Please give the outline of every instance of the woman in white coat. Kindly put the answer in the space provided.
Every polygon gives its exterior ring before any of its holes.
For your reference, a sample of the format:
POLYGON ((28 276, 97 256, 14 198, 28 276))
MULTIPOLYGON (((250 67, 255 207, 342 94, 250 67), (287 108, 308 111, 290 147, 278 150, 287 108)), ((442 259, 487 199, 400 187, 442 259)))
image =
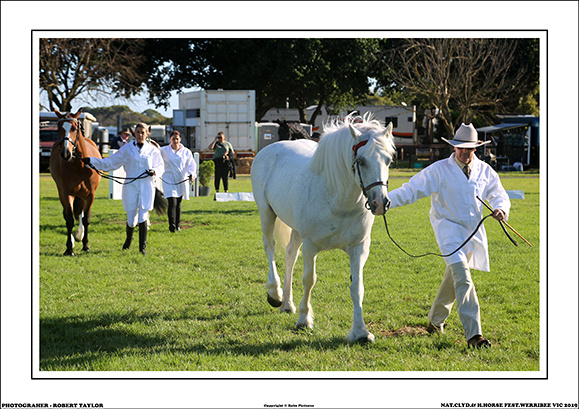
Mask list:
POLYGON ((102 171, 110 171, 115 170, 123 166, 128 180, 123 184, 122 193, 122 199, 123 207, 127 214, 126 239, 122 250, 129 249, 133 238, 134 227, 139 224, 139 250, 142 254, 146 254, 147 229, 147 222, 149 218, 149 211, 154 208, 155 193, 156 189, 154 175, 161 175, 164 171, 164 165, 160 150, 147 140, 150 133, 149 126, 143 123, 136 124, 134 135, 136 140, 122 147, 110 157, 101 159, 93 158, 83 158, 84 162, 102 171), (132 178, 141 177, 133 181, 132 178))
MULTIPOLYGON (((462 124, 451 141, 444 139, 448 143, 454 146, 454 152, 449 158, 435 162, 413 177, 401 187, 390 192, 389 197, 391 201, 390 209, 412 203, 421 198, 431 196, 430 219, 440 251, 444 254, 449 254, 461 245, 475 229, 483 216, 483 204, 475 198, 487 199, 494 210, 493 217, 498 220, 507 219, 510 208, 509 198, 499 179, 498 174, 487 164, 475 156, 476 148, 488 142, 478 141, 477 130, 471 125, 462 124)), ((471 268, 486 271, 490 271, 486 231, 483 224, 472 239, 454 255, 445 258, 446 268, 442 282, 429 313, 428 332, 443 332, 443 326, 456 299, 458 313, 464 328, 468 346, 478 348, 491 346, 490 341, 483 338, 479 304, 470 271, 471 268)))
POLYGON ((164 161, 165 172, 162 178, 164 197, 168 199, 168 216, 169 230, 172 232, 180 232, 181 208, 181 203, 182 199, 189 200, 189 183, 183 181, 187 180, 191 182, 196 176, 196 164, 193 158, 192 152, 181 144, 181 137, 179 131, 172 131, 170 135, 171 144, 161 148, 162 157, 164 161))

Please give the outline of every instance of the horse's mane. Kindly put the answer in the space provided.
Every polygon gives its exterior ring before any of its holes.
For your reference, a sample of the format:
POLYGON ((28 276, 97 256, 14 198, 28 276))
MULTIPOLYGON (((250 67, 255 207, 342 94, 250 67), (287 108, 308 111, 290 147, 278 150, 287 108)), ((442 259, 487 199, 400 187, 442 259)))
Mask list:
POLYGON ((365 133, 373 130, 371 138, 378 147, 385 150, 391 157, 395 151, 393 139, 384 137, 385 129, 380 125, 379 121, 372 118, 371 113, 368 113, 363 116, 356 116, 351 114, 342 120, 336 119, 324 124, 324 131, 310 165, 310 169, 317 174, 325 174, 328 186, 330 189, 338 194, 342 193, 346 187, 348 181, 352 180, 351 170, 354 141, 349 129, 350 125, 365 133))

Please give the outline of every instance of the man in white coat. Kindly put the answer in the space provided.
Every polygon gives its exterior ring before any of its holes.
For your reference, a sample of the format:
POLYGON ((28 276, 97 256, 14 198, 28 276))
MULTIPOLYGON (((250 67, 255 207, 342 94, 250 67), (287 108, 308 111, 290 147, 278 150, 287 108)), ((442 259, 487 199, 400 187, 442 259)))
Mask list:
MULTIPOLYGON (((453 140, 442 139, 454 147, 454 152, 449 158, 435 162, 413 177, 401 187, 390 192, 389 197, 391 201, 390 209, 412 203, 419 199, 430 196, 431 200, 430 219, 440 251, 444 254, 451 253, 462 244, 475 229, 483 216, 483 204, 475 198, 487 199, 494 211, 492 216, 497 220, 507 219, 510 208, 509 198, 499 179, 498 174, 487 164, 476 157, 475 152, 476 148, 488 142, 479 142, 477 132, 472 124, 462 124, 455 134, 453 140)), ((456 300, 458 314, 464 328, 468 346, 476 348, 490 347, 490 341, 483 338, 479 304, 470 270, 490 271, 487 238, 483 224, 474 236, 461 250, 449 257, 445 257, 446 268, 443 279, 428 316, 430 321, 428 327, 429 332, 443 332, 445 323, 456 300)))
POLYGON ((149 218, 149 211, 154 208, 155 193, 156 189, 154 178, 155 174, 159 176, 164 172, 164 163, 159 149, 146 140, 149 135, 149 127, 143 123, 139 123, 135 128, 135 141, 123 146, 110 157, 101 159, 93 158, 83 158, 84 162, 102 171, 110 171, 115 170, 123 166, 128 180, 123 184, 122 193, 122 199, 123 207, 127 214, 126 240, 123 246, 123 250, 129 249, 133 238, 134 229, 138 222, 139 228, 139 250, 142 254, 146 254, 147 229, 147 222, 149 218), (132 181, 132 178, 140 178, 132 181))

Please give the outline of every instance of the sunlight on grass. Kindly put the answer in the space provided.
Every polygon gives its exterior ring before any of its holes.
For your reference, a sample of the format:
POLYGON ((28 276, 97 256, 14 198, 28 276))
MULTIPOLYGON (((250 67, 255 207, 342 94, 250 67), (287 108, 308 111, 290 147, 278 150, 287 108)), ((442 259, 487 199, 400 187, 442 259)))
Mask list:
MULTIPOLYGON (((525 200, 514 200, 509 222, 534 245, 514 247, 505 237, 497 223, 490 221, 485 224, 489 238, 491 273, 473 271, 482 310, 483 329, 494 345, 489 351, 468 351, 456 310, 451 315, 446 333, 432 336, 426 333, 427 315, 444 270, 444 262, 437 258, 410 259, 397 249, 387 237, 381 217, 375 220, 371 253, 364 271, 365 284, 364 319, 377 340, 372 346, 348 345, 344 340, 352 321, 348 259, 341 251, 324 252, 318 256, 318 281, 313 291, 312 302, 316 318, 314 330, 296 331, 297 314, 281 314, 267 304, 265 290, 268 268, 262 244, 259 216, 254 202, 214 202, 212 195, 183 202, 182 233, 169 233, 166 218, 152 214, 146 257, 138 253, 136 244, 129 251, 123 251, 125 215, 121 202, 108 199, 108 180, 101 181, 90 227, 90 253, 84 253, 77 247, 77 257, 64 257, 65 229, 54 183, 48 175, 40 176, 40 267, 40 369, 47 371, 491 371, 539 371, 539 327, 539 179, 537 175, 502 179, 506 189, 525 190, 525 200)), ((428 217, 429 199, 389 212, 388 221, 393 237, 411 252, 438 251, 428 217)), ((249 176, 240 176, 229 185, 232 192, 251 192, 249 176)), ((300 256, 294 277, 294 301, 297 305, 302 297, 300 256)), ((389 186, 396 189, 414 173, 393 170, 389 186)), ((279 258, 279 269, 283 272, 283 260, 279 258)))

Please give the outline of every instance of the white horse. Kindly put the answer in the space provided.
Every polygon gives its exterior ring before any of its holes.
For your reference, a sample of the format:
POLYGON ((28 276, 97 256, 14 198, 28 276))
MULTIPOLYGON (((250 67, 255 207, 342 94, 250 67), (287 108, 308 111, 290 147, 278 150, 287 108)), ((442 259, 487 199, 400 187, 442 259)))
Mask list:
POLYGON ((329 125, 319 143, 308 140, 284 141, 269 145, 258 153, 252 165, 251 174, 254 197, 260 213, 264 247, 269 261, 269 273, 267 285, 268 302, 274 307, 280 307, 280 311, 294 313, 296 309, 292 299, 292 274, 301 244, 304 262, 303 284, 304 294, 299 309, 297 328, 313 328, 313 313, 310 301, 312 289, 316 281, 315 261, 318 253, 325 250, 340 249, 346 252, 350 259, 351 286, 350 292, 353 303, 353 324, 346 338, 350 342, 374 342, 374 336, 367 330, 363 317, 362 305, 364 293, 363 278, 363 267, 369 255, 371 230, 375 215, 383 215, 390 205, 387 191, 388 169, 395 150, 393 141, 391 124, 385 129, 376 121, 366 116, 362 118, 349 116, 342 122, 336 122, 329 125), (283 294, 281 289, 275 261, 275 248, 274 231, 278 218, 283 222, 288 233, 291 227, 291 235, 285 251, 285 280, 283 294))

